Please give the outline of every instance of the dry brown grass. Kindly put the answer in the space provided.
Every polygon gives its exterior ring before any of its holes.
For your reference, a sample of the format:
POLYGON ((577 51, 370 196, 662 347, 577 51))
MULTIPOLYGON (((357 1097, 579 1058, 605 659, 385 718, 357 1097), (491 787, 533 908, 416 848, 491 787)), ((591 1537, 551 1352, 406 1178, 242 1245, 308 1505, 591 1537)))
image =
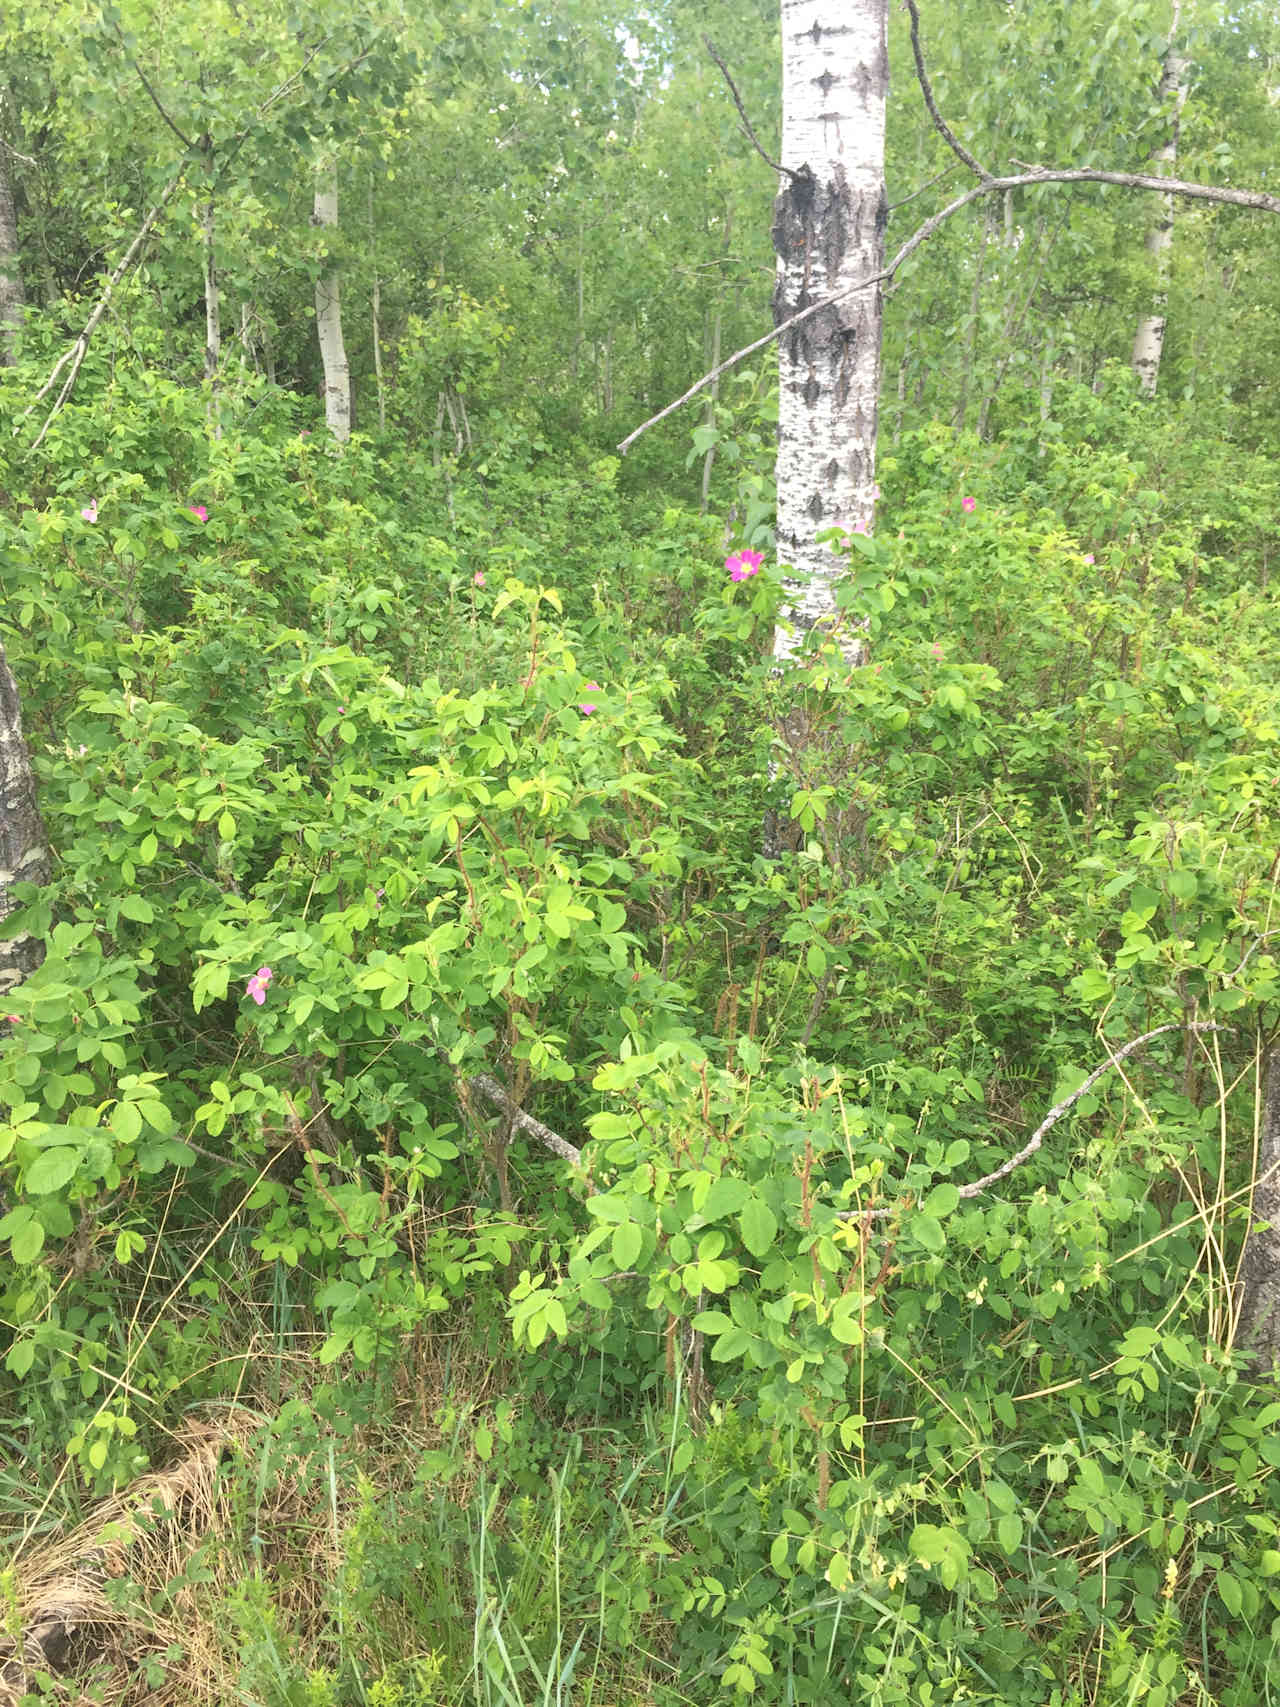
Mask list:
POLYGON ((121 1704, 214 1701, 196 1663, 190 1588, 169 1589, 210 1535, 228 1526, 225 1485, 220 1469, 225 1454, 246 1444, 263 1419, 244 1409, 214 1421, 191 1420, 175 1439, 175 1462, 100 1503, 91 1516, 66 1535, 25 1550, 12 1568, 0 1646, 0 1707, 16 1703, 42 1673, 56 1678, 64 1700, 121 1704), (164 1659, 179 1654, 187 1656, 170 1669, 164 1659))
MULTIPOLYGON (((422 1450, 443 1444, 436 1419, 446 1398, 446 1334, 412 1336, 380 1394, 381 1426, 358 1429, 340 1444, 317 1425, 310 1457, 271 1449, 268 1414, 241 1404, 220 1416, 188 1421, 173 1438, 169 1464, 99 1503, 87 1519, 62 1535, 18 1551, 0 1607, 0 1707, 13 1707, 43 1674, 51 1700, 94 1707, 219 1707, 238 1698, 238 1630, 227 1605, 250 1574, 262 1574, 281 1638, 290 1652, 324 1658, 328 1643, 328 1597, 343 1565, 345 1533, 362 1493, 409 1483, 422 1450), (227 1472, 252 1457, 252 1499, 245 1500, 246 1475, 227 1472)), ((461 1339, 453 1339, 449 1385, 482 1409, 501 1389, 500 1376, 461 1339)), ((478 1469, 464 1441, 453 1441, 465 1459, 457 1491, 464 1497, 478 1469)))

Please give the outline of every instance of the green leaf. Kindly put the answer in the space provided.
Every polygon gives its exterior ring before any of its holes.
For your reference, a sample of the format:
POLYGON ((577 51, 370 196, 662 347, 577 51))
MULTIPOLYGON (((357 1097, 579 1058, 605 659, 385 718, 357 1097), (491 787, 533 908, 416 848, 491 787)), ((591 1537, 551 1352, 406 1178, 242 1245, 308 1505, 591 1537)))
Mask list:
POLYGON ((27 1211, 28 1219, 15 1229, 10 1236, 12 1259, 20 1265, 32 1264, 39 1255, 45 1243, 45 1230, 42 1223, 27 1211))
POLYGON ((928 1216, 938 1218, 951 1214, 960 1202, 959 1189, 952 1183, 941 1183, 932 1190, 922 1206, 923 1213, 928 1216))
MULTIPOLYGON (((732 1175, 722 1175, 712 1182, 694 1216, 690 1217, 688 1224, 689 1230, 695 1230, 702 1225, 736 1214, 742 1210, 751 1194, 751 1189, 745 1181, 732 1175)), ((695 1204, 698 1195, 695 1190, 695 1204)))
POLYGON ((1006 1514, 1000 1518, 997 1524, 997 1538, 1006 1555, 1012 1556, 1021 1544, 1023 1529, 1022 1519, 1017 1514, 1006 1514))
POLYGON ((833 1309, 829 1324, 831 1334, 838 1342, 848 1345, 856 1345, 861 1343, 863 1338, 863 1327, 858 1314, 858 1305, 855 1299, 847 1297, 838 1299, 833 1309))
POLYGON ((913 1530, 909 1543, 910 1552, 925 1568, 936 1568, 938 1577, 945 1588, 954 1589, 967 1569, 970 1552, 968 1544, 960 1533, 952 1528, 923 1524, 913 1530))
POLYGON ((609 1112, 603 1112, 592 1116, 588 1123, 593 1138, 602 1141, 614 1141, 629 1135, 632 1129, 632 1120, 628 1117, 609 1112))
POLYGON ((33 1365, 36 1348, 34 1338, 28 1337, 19 1340, 12 1345, 5 1359, 5 1366, 13 1374, 20 1379, 26 1376, 33 1365))
POLYGON ((935 1254, 940 1253, 945 1249, 946 1241, 944 1230, 939 1222, 929 1214, 918 1212, 911 1216, 908 1224, 911 1233, 925 1249, 935 1254))
POLYGON ((751 1197, 743 1207, 739 1216, 739 1226, 743 1242, 750 1253, 757 1258, 763 1258, 773 1246, 778 1226, 776 1218, 761 1197, 751 1197))
POLYGON ((142 1128, 142 1118, 136 1105, 130 1102, 119 1102, 111 1113, 110 1120, 111 1129, 124 1143, 135 1143, 139 1136, 142 1128))
POLYGON ((1243 1595, 1240 1583, 1235 1576, 1224 1570, 1219 1570, 1215 1580, 1217 1591, 1227 1610, 1234 1617, 1238 1617, 1242 1611, 1243 1595))
POLYGON ((611 1241, 611 1256, 616 1269, 620 1271, 631 1270, 639 1256, 643 1245, 643 1233, 641 1228, 635 1221, 625 1221, 616 1228, 611 1241))
POLYGON ((68 1147, 56 1147, 44 1151, 25 1171, 23 1183, 25 1191, 36 1195, 58 1191, 72 1179, 81 1163, 82 1155, 81 1149, 68 1147))

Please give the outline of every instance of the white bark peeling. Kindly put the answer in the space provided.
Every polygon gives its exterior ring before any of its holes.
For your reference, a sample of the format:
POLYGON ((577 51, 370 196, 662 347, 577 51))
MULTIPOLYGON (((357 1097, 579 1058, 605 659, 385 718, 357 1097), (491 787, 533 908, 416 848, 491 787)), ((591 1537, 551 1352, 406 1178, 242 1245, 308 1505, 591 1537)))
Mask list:
MULTIPOLYGON (((337 441, 348 440, 351 429, 351 396, 350 371, 343 338, 340 307, 340 287, 338 271, 326 271, 316 280, 315 303, 318 337, 324 373, 326 422, 337 441)), ((313 221, 317 226, 337 229, 338 223, 338 202, 336 172, 330 169, 319 174, 315 188, 313 221)))
MULTIPOLYGON (((774 304, 775 323, 783 321, 821 297, 849 288, 883 268, 885 223, 884 158, 888 77, 887 0, 782 0, 784 99, 782 165, 797 176, 784 178, 775 206, 773 235, 778 257, 774 304)), ((778 552, 781 563, 803 576, 775 638, 775 658, 785 660, 799 648, 806 632, 819 622, 833 630, 850 662, 859 658, 862 644, 855 622, 835 631, 836 591, 842 561, 814 536, 831 527, 870 532, 874 524, 875 466, 882 302, 877 284, 814 316, 779 340, 778 552)))

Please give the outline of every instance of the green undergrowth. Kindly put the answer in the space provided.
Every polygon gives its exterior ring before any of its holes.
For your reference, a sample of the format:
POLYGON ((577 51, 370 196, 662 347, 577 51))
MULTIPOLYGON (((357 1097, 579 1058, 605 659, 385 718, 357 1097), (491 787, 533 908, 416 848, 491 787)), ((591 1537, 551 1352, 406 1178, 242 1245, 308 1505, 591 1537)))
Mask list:
MULTIPOLYGON (((234 1656, 226 1698, 268 1703, 985 1702, 994 1707, 1255 1707, 1277 1668, 1279 1406, 1232 1345, 1234 1299, 1266 1045, 1276 1029, 1277 619, 1264 545, 1277 500, 1271 465, 1197 440, 1177 409, 1137 410, 1123 387, 1060 395, 1053 429, 990 443, 927 428, 885 458, 878 536, 843 540, 847 617, 868 622, 865 659, 850 670, 820 635, 784 678, 768 655, 781 586, 775 561, 737 584, 724 571, 735 527, 638 482, 601 448, 493 426, 482 459, 435 461, 429 443, 356 440, 340 454, 270 387, 225 400, 223 438, 209 437, 202 398, 125 363, 94 369, 35 459, 4 450, 6 631, 58 868, 24 916, 49 942, 44 966, 10 995, 0 1066, 6 1523, 52 1531, 166 1456, 168 1433, 200 1407, 247 1406, 273 1420, 225 1471, 239 1492, 203 1602, 234 1656), (411 1373, 426 1344, 452 1348, 443 1388, 414 1398, 411 1373), (576 1168, 511 1125, 520 1108, 582 1152, 576 1168), (1149 1031, 1150 1044, 1084 1087, 1113 1050, 1149 1031), (766 818, 782 825, 780 858, 760 854, 766 818), (253 1514, 280 1499, 275 1540, 253 1514)), ((738 510, 759 492, 744 448, 738 510)))

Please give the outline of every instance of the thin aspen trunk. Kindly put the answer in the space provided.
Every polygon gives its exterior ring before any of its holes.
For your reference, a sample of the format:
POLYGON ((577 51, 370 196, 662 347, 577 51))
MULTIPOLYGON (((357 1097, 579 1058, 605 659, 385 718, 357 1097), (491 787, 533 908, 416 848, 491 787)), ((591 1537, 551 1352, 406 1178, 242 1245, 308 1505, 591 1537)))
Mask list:
POLYGON ((254 314, 249 300, 241 302, 239 339, 241 347, 240 364, 243 369, 248 363, 252 363, 255 374, 261 375, 263 370, 260 352, 260 341, 253 328, 254 314))
POLYGON ((896 391, 897 403, 892 439, 895 448, 899 444, 903 430, 908 390, 908 378, 914 331, 913 320, 909 317, 905 331, 902 356, 899 362, 896 391))
POLYGON ((1019 311, 1016 297, 1011 288, 1002 335, 1003 355, 998 364, 990 391, 984 396, 979 417, 978 432, 980 439, 986 439, 990 414, 1017 350, 1019 335, 1035 297, 1048 260, 1065 223, 1065 214, 1045 242, 1045 222, 1042 216, 1038 222, 1036 238, 1037 266, 1019 311))
POLYGON ((219 390, 219 368, 221 353, 220 297, 216 266, 215 231, 215 204, 211 193, 202 214, 206 336, 204 376, 211 389, 207 405, 207 419, 214 437, 222 438, 219 390))
POLYGON ((1047 450, 1047 439, 1044 430, 1051 417, 1054 386, 1053 381, 1055 348, 1053 330, 1050 326, 1043 348, 1041 361, 1039 418, 1041 430, 1038 446, 1038 456, 1043 459, 1047 450))
MULTIPOLYGON (((350 437, 352 409, 350 371, 343 338, 340 303, 340 277, 336 267, 330 263, 315 284, 315 303, 318 337, 324 374, 326 424, 336 440, 344 442, 350 437)), ((338 197, 336 167, 326 166, 318 172, 315 189, 313 223, 327 231, 336 231, 338 226, 338 197)))
MULTIPOLYGON (((16 359, 16 334, 22 323, 25 300, 19 253, 15 204, 7 149, 0 140, 0 366, 13 366, 16 359)), ((4 92, 0 90, 0 116, 5 106, 4 92)))
POLYGON ((585 303, 584 248, 583 219, 580 213, 578 227, 576 283, 576 308, 575 327, 571 363, 571 373, 576 393, 580 377, 580 363, 584 334, 585 303))
MULTIPOLYGON (((373 352, 375 372, 379 426, 380 433, 386 434, 386 401, 381 342, 380 281, 375 257, 373 264, 372 299, 371 307, 373 352)), ((372 177, 368 186, 369 235, 371 257, 375 254, 375 233, 372 177)))
MULTIPOLYGON (((718 279, 716 301, 713 315, 710 358, 710 367, 713 372, 720 364, 722 343, 723 309, 722 287, 718 279)), ((701 487, 700 512, 705 514, 708 507, 711 481, 715 460, 715 446, 713 442, 704 455, 701 487)), ((714 425, 720 386, 718 374, 713 380, 710 388, 706 416, 707 424, 714 425)), ((727 261, 730 253, 732 237, 732 208, 726 207, 725 214, 723 251, 727 261)))
POLYGON ((953 425, 958 431, 964 428, 967 413, 969 392, 972 382, 981 306, 982 291, 988 257, 995 232, 994 209, 989 205, 984 214, 982 245, 971 291, 969 319, 965 337, 959 397, 953 416, 953 425))
MULTIPOLYGON (((1152 263, 1156 281, 1152 302, 1152 312, 1138 321, 1131 362, 1144 396, 1152 398, 1156 393, 1167 322, 1168 287, 1171 268, 1174 218, 1174 199, 1171 195, 1160 198, 1160 215, 1147 232, 1145 248, 1152 263)), ((1176 44, 1180 24, 1181 0, 1173 0, 1169 40, 1157 95, 1162 104, 1173 100, 1169 136, 1155 154, 1156 172, 1161 176, 1173 176, 1177 156, 1181 113, 1187 97, 1189 62, 1177 52, 1176 44)))
MULTIPOLYGON (((704 454, 701 480, 700 501, 700 513, 705 514, 708 508, 711 482, 715 459, 715 444, 711 443, 704 454)), ((718 300, 713 314, 710 344, 710 370, 718 368, 721 357, 722 319, 722 305, 718 300)), ((707 425, 714 426, 719 392, 719 381, 718 377, 711 383, 704 420, 707 425)))
MULTIPOLYGON (((0 926, 20 904, 12 893, 12 886, 20 881, 44 885, 50 878, 51 862, 47 833, 38 806, 29 755, 22 729, 20 696, 2 642, 0 642, 0 926)), ((0 941, 0 995, 8 992, 39 967, 44 957, 44 942, 26 932, 19 932, 0 941)))
MULTIPOLYGON (((888 85, 887 0, 848 0, 834 11, 819 0, 782 0, 784 114, 782 142, 783 183, 774 208, 773 237, 778 262, 773 312, 778 325, 819 299, 852 286, 882 270, 887 209, 884 181, 885 118, 888 85)), ((857 622, 840 623, 836 598, 841 562, 816 536, 830 527, 869 533, 874 524, 875 460, 883 293, 878 285, 855 293, 790 329, 779 339, 778 553, 798 576, 789 586, 789 604, 775 634, 774 656, 783 663, 802 647, 806 633, 819 624, 834 635, 851 664, 862 657, 862 630, 857 622)))

